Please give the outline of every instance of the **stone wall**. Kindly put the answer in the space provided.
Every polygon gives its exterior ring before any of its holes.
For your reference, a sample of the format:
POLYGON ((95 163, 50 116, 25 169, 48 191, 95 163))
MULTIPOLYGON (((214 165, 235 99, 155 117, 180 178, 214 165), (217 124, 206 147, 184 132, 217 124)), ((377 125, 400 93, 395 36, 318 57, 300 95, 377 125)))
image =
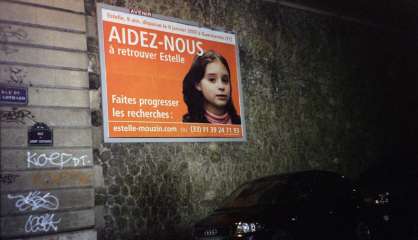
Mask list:
POLYGON ((29 101, 27 107, 0 106, 1 120, 0 139, 1 179, 1 238, 66 239, 95 239, 98 229, 98 239, 189 239, 192 224, 215 208, 233 189, 243 182, 262 176, 309 169, 321 169, 335 171, 355 178, 369 166, 388 156, 395 156, 397 161, 402 157, 416 156, 417 89, 415 63, 417 47, 410 38, 396 31, 287 7, 273 1, 201 0, 106 0, 105 3, 130 8, 139 8, 163 15, 193 21, 209 27, 218 26, 238 33, 245 114, 248 141, 243 143, 165 143, 103 144, 102 131, 100 85, 95 7, 95 0, 8 0, 0 2, 0 80, 3 85, 28 85, 29 101), (54 128, 54 145, 50 147, 32 147, 27 145, 27 132, 33 121, 44 122, 54 128), (16 203, 18 198, 37 196, 59 201, 59 207, 19 209, 16 203), (73 156, 69 161, 57 162, 37 157, 53 155, 73 156), (29 223, 48 218, 50 222, 40 230, 29 223))
MULTIPOLYGON (((335 171, 354 178, 366 168, 387 154, 393 154, 399 151, 399 133, 407 130, 399 128, 399 116, 406 113, 392 107, 405 101, 397 91, 389 100, 387 96, 400 75, 405 76, 405 62, 409 61, 398 38, 399 33, 364 24, 316 14, 286 7, 272 1, 205 1, 201 0, 179 1, 172 0, 108 1, 104 3, 130 8, 140 8, 158 14, 194 21, 206 26, 218 26, 238 32, 245 113, 248 141, 244 143, 167 143, 103 144, 100 120, 94 131, 94 154, 95 164, 103 168, 105 187, 96 189, 96 204, 103 207, 103 222, 98 235, 104 239, 189 239, 192 224, 217 206, 223 198, 242 182, 263 176, 307 169, 323 169, 335 171)), ((89 0, 91 8, 92 21, 94 21, 94 2, 89 0)), ((99 87, 93 101, 99 106, 99 87)), ((90 42, 98 41, 93 36, 90 42)))

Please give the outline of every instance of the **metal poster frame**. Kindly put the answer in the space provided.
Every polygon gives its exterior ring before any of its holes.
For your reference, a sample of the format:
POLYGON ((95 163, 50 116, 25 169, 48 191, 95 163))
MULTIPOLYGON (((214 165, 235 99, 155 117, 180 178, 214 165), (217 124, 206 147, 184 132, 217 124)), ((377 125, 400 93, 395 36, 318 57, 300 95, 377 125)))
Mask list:
MULTIPOLYGON (((119 142, 213 142, 243 142, 247 141, 242 89, 240 67, 238 43, 235 32, 231 32, 203 27, 194 22, 184 20, 160 15, 152 14, 152 16, 146 16, 131 13, 130 9, 113 6, 101 3, 97 3, 97 16, 101 78, 102 105, 103 117, 104 142, 114 143, 119 142), (108 78, 111 73, 107 71, 106 47, 105 38, 105 22, 108 26, 112 24, 117 24, 129 26, 134 26, 127 23, 122 23, 112 19, 106 18, 110 14, 123 16, 126 21, 131 21, 131 19, 140 19, 134 21, 154 20, 157 22, 165 22, 175 24, 174 26, 181 25, 187 28, 197 29, 205 33, 218 33, 219 35, 232 36, 230 45, 228 49, 234 49, 235 57, 234 62, 234 76, 236 76, 234 88, 235 100, 234 105, 238 104, 239 108, 237 110, 241 120, 240 124, 225 124, 224 131, 228 130, 229 135, 215 136, 211 135, 205 136, 188 136, 190 135, 179 136, 112 136, 110 130, 114 131, 115 127, 111 128, 109 124, 118 124, 114 122, 134 122, 139 124, 158 123, 164 124, 166 122, 148 121, 149 122, 141 121, 119 121, 109 120, 110 116, 110 112, 112 112, 112 117, 115 117, 113 110, 109 110, 109 97, 108 92, 110 88, 108 82, 108 78), (233 136, 230 129, 234 129, 233 133, 238 135, 233 136)), ((202 39, 212 44, 227 45, 226 43, 219 43, 217 39, 208 41, 205 37, 197 38, 196 34, 195 39, 202 39)), ((193 123, 178 122, 172 122, 185 128, 193 125, 193 123)), ((208 123, 196 123, 197 126, 206 126, 205 129, 212 124, 208 123)), ((173 32, 167 32, 167 34, 176 34, 179 36, 190 37, 173 32)), ((179 99, 182 105, 184 104, 183 99, 179 99)), ((224 126, 218 126, 221 131, 224 126)), ((232 52, 227 53, 233 56, 232 52)), ((114 104, 112 94, 112 104, 114 104)))

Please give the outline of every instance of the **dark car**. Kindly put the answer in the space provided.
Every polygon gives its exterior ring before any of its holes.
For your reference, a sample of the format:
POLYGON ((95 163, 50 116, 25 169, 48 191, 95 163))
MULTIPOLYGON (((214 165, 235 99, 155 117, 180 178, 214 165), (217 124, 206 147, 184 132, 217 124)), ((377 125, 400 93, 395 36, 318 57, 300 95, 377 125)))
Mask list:
POLYGON ((364 172, 361 176, 358 182, 359 190, 362 194, 366 206, 365 211, 369 225, 373 234, 373 238, 377 240, 414 240, 418 239, 418 168, 416 162, 398 162, 394 165, 393 162, 383 163, 373 166, 364 172))
POLYGON ((304 171, 293 173, 266 177, 243 184, 230 195, 219 208, 207 217, 195 224, 193 231, 193 240, 220 240, 233 239, 248 240, 271 239, 277 240, 316 239, 331 239, 336 240, 351 239, 370 239, 368 225, 361 219, 361 198, 351 182, 343 176, 328 171, 304 171))

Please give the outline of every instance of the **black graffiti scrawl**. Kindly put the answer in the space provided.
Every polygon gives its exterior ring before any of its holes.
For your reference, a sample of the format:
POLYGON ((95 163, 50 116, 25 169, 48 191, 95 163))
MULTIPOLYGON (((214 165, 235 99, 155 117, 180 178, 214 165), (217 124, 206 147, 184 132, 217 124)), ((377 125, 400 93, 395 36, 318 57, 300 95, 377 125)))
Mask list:
POLYGON ((6 55, 18 52, 17 48, 11 46, 10 43, 17 40, 19 41, 23 41, 27 40, 28 36, 27 32, 20 28, 15 28, 11 26, 0 26, 0 51, 4 52, 6 55))
POLYGON ((35 116, 30 111, 26 109, 22 109, 16 108, 15 107, 10 110, 0 110, 0 122, 6 122, 11 123, 9 122, 20 124, 24 124, 26 123, 25 120, 29 120, 33 122, 37 122, 33 119, 35 119, 35 116))

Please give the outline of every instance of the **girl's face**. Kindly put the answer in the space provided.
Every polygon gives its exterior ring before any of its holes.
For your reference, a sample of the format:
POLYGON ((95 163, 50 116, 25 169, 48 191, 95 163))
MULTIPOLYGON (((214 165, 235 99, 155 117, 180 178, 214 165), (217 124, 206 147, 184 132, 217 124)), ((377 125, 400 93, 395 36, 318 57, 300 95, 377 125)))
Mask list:
POLYGON ((230 99, 231 86, 230 85, 230 77, 226 68, 218 59, 213 62, 208 64, 206 67, 203 79, 196 85, 196 89, 202 93, 204 97, 204 109, 210 112, 221 115, 225 113, 225 107, 230 99))

